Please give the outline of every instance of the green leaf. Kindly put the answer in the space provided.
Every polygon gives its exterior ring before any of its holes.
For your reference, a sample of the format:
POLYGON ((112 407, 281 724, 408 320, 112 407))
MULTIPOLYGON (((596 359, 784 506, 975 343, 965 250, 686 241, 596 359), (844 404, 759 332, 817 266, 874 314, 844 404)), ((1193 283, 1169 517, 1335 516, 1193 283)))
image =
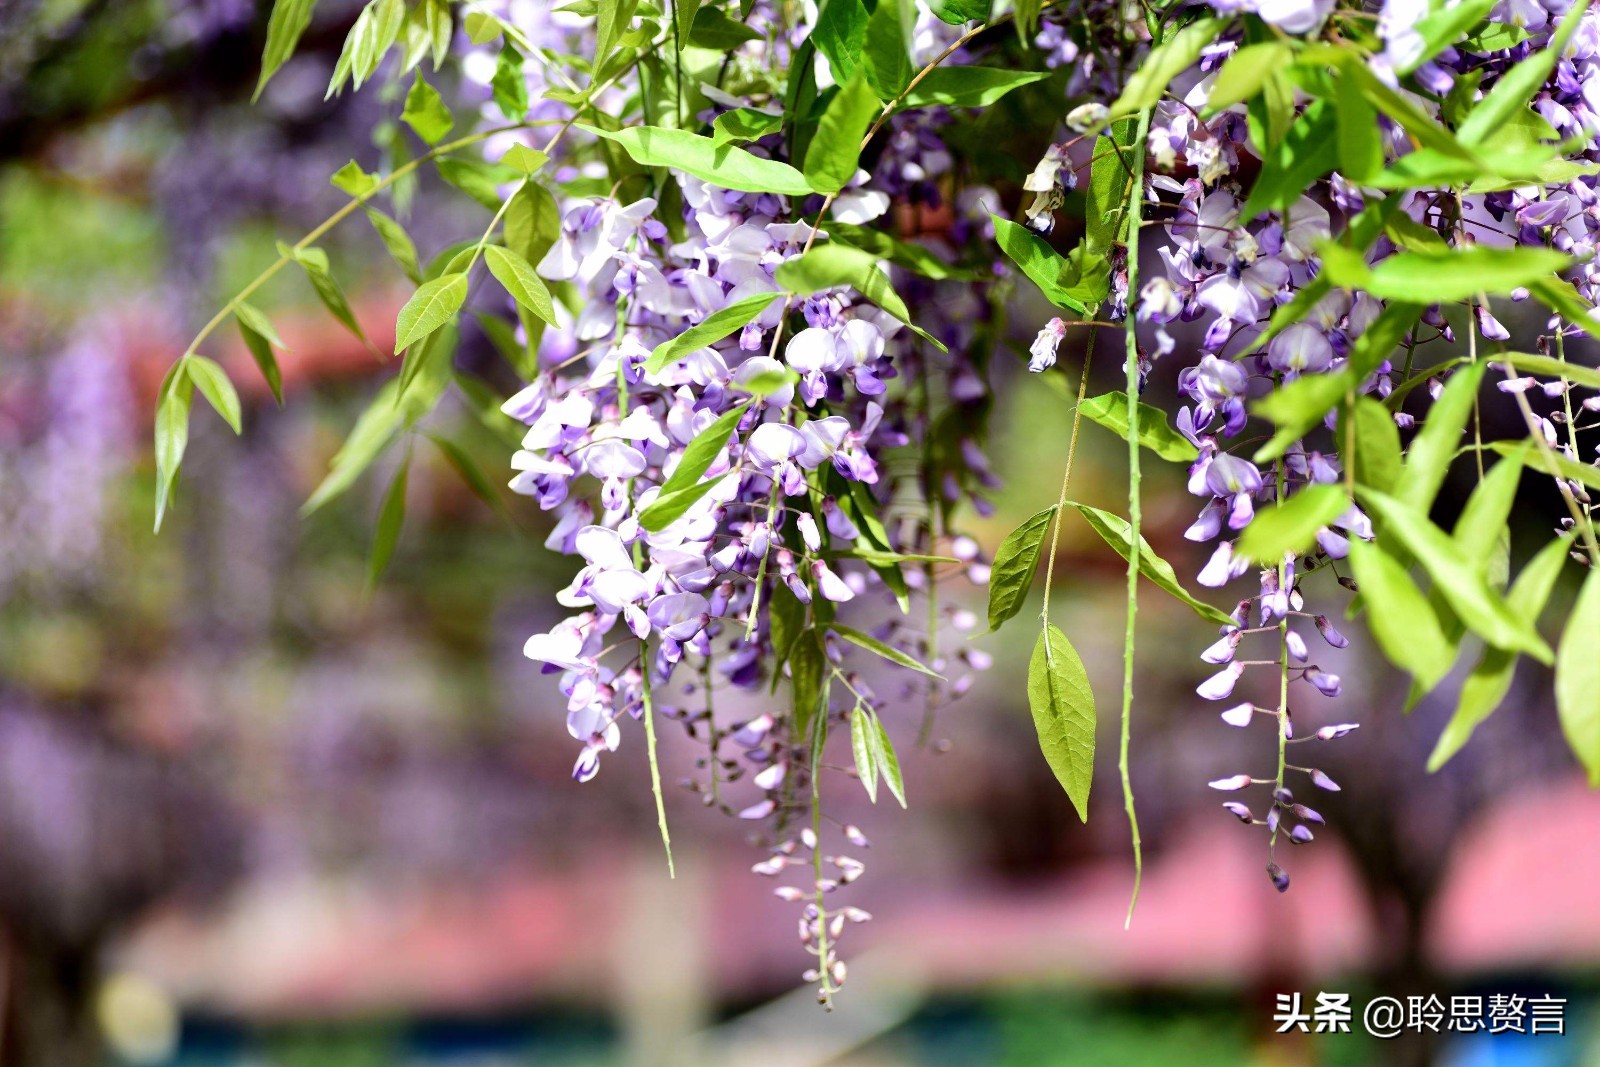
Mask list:
POLYGON ((1155 104, 1166 93, 1172 80, 1195 64, 1204 48, 1214 42, 1228 20, 1205 17, 1189 24, 1155 48, 1145 57, 1127 83, 1122 94, 1111 108, 1112 118, 1119 118, 1135 114, 1155 104))
POLYGON ((502 203, 499 191, 500 185, 517 177, 516 172, 507 167, 487 164, 475 160, 445 157, 436 159, 434 164, 442 178, 469 196, 490 211, 498 211, 502 203))
POLYGON ((1338 144, 1336 157, 1341 174, 1358 183, 1368 180, 1382 169, 1384 161, 1383 131, 1374 108, 1351 79, 1341 78, 1336 81, 1335 113, 1338 144))
MULTIPOLYGON (((1139 402, 1137 410, 1139 444, 1162 458, 1175 463, 1190 463, 1198 457, 1198 451, 1192 442, 1170 427, 1164 410, 1139 402)), ((1078 408, 1084 416, 1126 440, 1128 427, 1126 394, 1121 393, 1110 393, 1087 399, 1078 408)))
POLYGON ((1021 610, 1036 574, 1044 538, 1057 511, 1057 507, 1052 506, 1035 514, 1007 535, 995 552, 989 584, 988 616, 989 632, 994 632, 1021 610))
POLYGON ((1418 507, 1372 489, 1362 492, 1362 501, 1371 515, 1382 523, 1380 537, 1393 537, 1423 565, 1450 606, 1466 626, 1495 647, 1524 652, 1545 663, 1551 663, 1552 653, 1533 626, 1513 613, 1502 597, 1492 589, 1476 563, 1465 556, 1452 538, 1436 527, 1418 507))
POLYGON ((1275 459, 1324 419, 1354 388, 1357 383, 1354 376, 1341 373, 1304 375, 1269 392, 1251 405, 1253 412, 1272 421, 1278 429, 1272 439, 1255 453, 1254 460, 1259 463, 1275 459))
POLYGON ((438 144, 454 125, 454 120, 438 93, 418 73, 406 97, 401 117, 417 134, 423 141, 430 145, 438 144))
POLYGON ((375 175, 366 172, 352 159, 331 176, 330 184, 358 200, 371 194, 378 186, 379 178, 375 175))
POLYGON ((279 244, 280 254, 294 259, 305 272, 319 298, 332 315, 353 334, 365 344, 367 339, 341 288, 331 274, 328 257, 322 249, 311 247, 295 250, 285 245, 279 244))
POLYGON ((948 24, 959 26, 972 21, 985 22, 989 21, 992 0, 929 0, 929 7, 940 20, 948 24))
POLYGON ((869 739, 873 748, 873 754, 886 784, 902 808, 906 808, 906 798, 903 780, 898 758, 892 743, 880 719, 874 714, 872 720, 873 730, 869 739))
POLYGON ((1081 659, 1062 631, 1050 624, 1041 632, 1030 659, 1027 682, 1028 700, 1042 753, 1082 820, 1087 822, 1087 806, 1093 775, 1096 717, 1093 693, 1081 659))
MULTIPOLYGON (((1429 758, 1427 768, 1430 773, 1436 771, 1467 743, 1475 729, 1498 708, 1511 688, 1517 660, 1515 653, 1488 646, 1462 686, 1456 709, 1429 758)), ((1507 601, 1512 610, 1531 624, 1535 622, 1547 603, 1570 546, 1570 538, 1563 536, 1551 541, 1526 565, 1509 592, 1507 601)))
POLYGON ((1582 0, 1566 12, 1559 28, 1546 46, 1535 50, 1498 79, 1493 87, 1471 111, 1459 127, 1457 135, 1462 144, 1470 145, 1485 144, 1503 128, 1515 112, 1525 109, 1544 85, 1566 46, 1581 23, 1589 5, 1588 0, 1582 0))
POLYGON ((1098 151, 1091 162, 1089 186, 1086 193, 1084 248, 1102 258, 1109 256, 1120 241, 1131 176, 1128 157, 1136 132, 1134 120, 1129 119, 1111 123, 1109 140, 1114 147, 1114 151, 1098 151))
POLYGON ((1595 307, 1578 294, 1572 283, 1560 278, 1544 278, 1535 282, 1528 287, 1534 297, 1575 326, 1593 335, 1597 328, 1595 307))
POLYGON ((878 265, 878 259, 869 253, 841 243, 830 242, 814 247, 800 256, 787 260, 775 272, 774 279, 787 290, 796 295, 806 295, 835 287, 850 286, 942 351, 947 347, 932 337, 911 321, 908 309, 878 265))
POLYGON ((1529 287, 1572 264, 1571 257, 1547 248, 1471 246, 1434 252, 1401 252, 1360 273, 1350 270, 1344 262, 1324 264, 1334 269, 1329 278, 1338 287, 1366 290, 1374 296, 1420 304, 1446 303, 1470 298, 1480 294, 1507 294, 1518 288, 1529 287))
POLYGON ((317 0, 276 0, 269 19, 260 75, 251 100, 257 100, 269 80, 292 55, 301 36, 310 22, 317 0))
POLYGON ((594 66, 597 70, 614 50, 620 38, 629 30, 639 0, 598 0, 596 15, 596 39, 594 57, 594 66))
POLYGON ((514 193, 506 209, 503 225, 505 245, 530 264, 538 264, 560 236, 560 217, 559 208, 553 196, 546 188, 533 182, 526 182, 514 193))
POLYGON ((941 675, 904 652, 885 643, 864 632, 834 622, 829 628, 846 640, 902 667, 913 670, 930 677, 942 679, 941 675))
POLYGON ((1348 453, 1355 479, 1359 484, 1385 492, 1391 492, 1400 476, 1402 466, 1400 436, 1392 414, 1381 402, 1366 396, 1358 396, 1353 408, 1346 407, 1341 416, 1342 421, 1338 431, 1339 446, 1348 453), (1353 451, 1346 444, 1354 439, 1353 451))
POLYGON ((654 349, 644 368, 647 374, 656 374, 675 361, 690 353, 709 346, 731 335, 761 315, 780 294, 773 292, 748 297, 713 313, 704 320, 668 341, 662 343, 654 349))
POLYGON ((682 130, 643 126, 611 131, 580 123, 579 128, 619 144, 639 164, 649 167, 665 167, 680 170, 727 189, 799 196, 814 192, 802 173, 787 164, 758 157, 741 148, 682 130))
POLYGON ((1275 564, 1282 561, 1286 553, 1304 554, 1314 543, 1317 531, 1331 524, 1349 509, 1351 503, 1341 488, 1332 484, 1309 485, 1272 508, 1259 509, 1239 540, 1236 552, 1256 563, 1275 564))
POLYGON ((457 442, 438 434, 426 433, 428 437, 472 493, 494 510, 503 515, 507 514, 505 506, 493 484, 470 454, 457 442))
POLYGON ((490 43, 501 35, 502 29, 500 20, 492 14, 480 11, 468 12, 463 22, 463 28, 469 40, 472 44, 481 46, 490 43))
POLYGON ((451 319, 464 304, 468 290, 467 276, 463 273, 452 273, 425 283, 418 289, 402 308, 397 316, 395 354, 398 354, 416 342, 428 336, 451 319))
MULTIPOLYGON (((996 215, 991 215, 996 241, 1009 258, 1038 286, 1048 300, 1058 307, 1086 316, 1104 300, 1108 286, 1100 284, 1109 277, 1109 270, 1084 278, 1080 272, 1081 257, 1076 261, 1060 255, 1046 242, 1023 226, 996 215)), ((1103 257, 1096 257, 1097 262, 1105 264, 1103 257)))
POLYGON ((500 163, 526 176, 530 176, 542 169, 549 160, 548 154, 519 143, 512 146, 501 156, 500 163))
POLYGON ((655 532, 665 528, 680 517, 721 479, 701 483, 701 478, 724 449, 749 406, 743 404, 723 414, 690 442, 673 473, 662 486, 656 498, 639 516, 640 524, 648 531, 655 532))
POLYGON ((787 662, 791 680, 791 707, 797 738, 804 738, 823 698, 824 689, 823 685, 829 665, 815 631, 809 629, 801 632, 794 642, 787 662))
POLYGON ((779 131, 783 124, 783 115, 747 107, 727 111, 714 119, 712 139, 714 143, 749 142, 779 131))
POLYGON ((1385 655, 1394 663, 1409 672, 1425 690, 1437 685, 1450 671, 1456 655, 1456 645, 1444 633, 1438 617, 1426 598, 1409 577, 1404 566, 1387 551, 1354 537, 1349 545, 1349 559, 1366 606, 1369 626, 1385 655))
POLYGON ((288 352, 288 347, 282 340, 264 313, 252 305, 239 300, 234 307, 234 313, 243 326, 267 340, 272 346, 288 352))
POLYGON ((211 405, 237 435, 242 433, 242 414, 240 400, 234 387, 223 368, 214 361, 196 354, 182 361, 189 377, 211 405))
POLYGON ((910 241, 903 241, 872 227, 829 220, 826 231, 834 241, 848 244, 923 277, 935 280, 975 280, 981 276, 975 271, 948 263, 927 247, 910 241))
POLYGON ((937 67, 927 73, 906 95, 903 101, 903 108, 914 109, 940 105, 950 107, 974 108, 987 107, 1017 89, 1048 77, 1048 72, 1027 71, 975 66, 937 67))
POLYGON ((155 417, 154 446, 157 474, 157 491, 154 528, 159 533, 188 441, 188 421, 193 392, 193 382, 184 366, 185 361, 181 360, 169 372, 163 383, 155 417))
MULTIPOLYGON (((1202 618, 1217 625, 1230 626, 1236 624, 1228 614, 1192 596, 1179 582, 1170 564, 1159 557, 1141 535, 1140 544, 1139 568, 1142 575, 1188 606, 1202 618)), ((1072 504, 1104 541, 1126 560, 1130 557, 1132 549, 1131 531, 1128 521, 1119 516, 1084 504, 1072 504)))
POLYGON ((744 24, 731 18, 717 7, 700 7, 694 15, 691 29, 688 36, 689 43, 695 46, 723 52, 732 51, 750 41, 763 39, 762 35, 744 24))
POLYGON ((389 253, 410 280, 415 284, 421 283, 422 278, 415 245, 403 227, 391 217, 376 209, 368 208, 366 214, 389 253))
POLYGON ((1275 145, 1265 149, 1262 168, 1240 213, 1241 220, 1250 220, 1267 211, 1282 212, 1297 202, 1312 184, 1332 170, 1338 162, 1339 143, 1336 110, 1328 101, 1316 100, 1292 122, 1283 138, 1275 145))
POLYGON ((852 709, 850 723, 853 759, 858 776, 871 802, 876 802, 879 771, 872 739, 874 731, 870 712, 858 704, 852 709))
POLYGON ((510 122, 521 122, 526 116, 529 106, 529 99, 527 83, 523 70, 523 56, 508 42, 502 46, 497 58, 496 69, 491 81, 492 97, 498 109, 510 122))
POLYGON ((409 449, 403 457, 385 494, 380 510, 369 555, 368 582, 369 588, 376 587, 392 558, 404 521, 410 454, 409 449))
POLYGON ((1593 489, 1600 489, 1600 470, 1590 465, 1574 461, 1559 453, 1543 449, 1525 447, 1532 442, 1525 440, 1520 442, 1494 442, 1490 447, 1502 455, 1516 457, 1528 467, 1541 473, 1578 482, 1593 489))
POLYGON ((1503 352, 1492 355, 1493 362, 1507 364, 1524 373, 1563 380, 1590 389, 1600 389, 1600 369, 1594 368, 1547 356, 1515 352, 1503 352))
MULTIPOLYGON (((860 60, 869 18, 868 11, 862 0, 823 0, 817 5, 818 13, 809 38, 827 60, 835 81, 843 83, 852 77, 860 60)), ((894 4, 896 0, 882 0, 883 3, 894 4)))
MULTIPOLYGON (((490 271, 518 304, 532 312, 549 325, 556 325, 556 317, 548 289, 531 266, 517 253, 507 248, 491 245, 484 249, 485 259, 490 271)), ((462 282, 462 295, 465 296, 465 281, 462 282)))
POLYGON ((1560 643, 1556 666, 1555 692, 1560 721, 1569 745, 1588 774, 1590 787, 1600 788, 1600 568, 1589 572, 1573 608, 1560 643))
POLYGON ((1292 50, 1285 41, 1272 41, 1242 46, 1228 59, 1214 81, 1206 104, 1205 113, 1208 117, 1256 96, 1272 72, 1288 65, 1292 59, 1292 50))
POLYGON ((1483 363, 1465 365, 1452 376, 1439 397, 1430 408, 1427 418, 1411 443, 1394 495, 1399 502, 1424 513, 1430 509, 1446 476, 1450 462, 1455 457, 1462 433, 1472 412, 1484 369, 1483 363))
POLYGON ((283 405, 282 375, 270 342, 260 334, 250 328, 243 319, 239 319, 238 324, 242 339, 261 372, 279 406, 283 405))
POLYGON ((879 104, 861 73, 857 72, 835 95, 821 118, 816 134, 811 141, 804 160, 804 176, 813 189, 825 194, 837 194, 854 178, 858 168, 862 139, 879 110, 879 104))
POLYGON ((880 101, 887 104, 897 99, 904 92, 915 72, 906 45, 901 23, 901 5, 893 0, 880 0, 868 21, 861 63, 867 80, 880 101))
POLYGON ((344 443, 332 459, 329 472, 301 509, 302 516, 307 516, 346 491, 393 439, 402 424, 402 416, 397 405, 398 381, 392 380, 383 387, 361 415, 344 443))
POLYGON ((1413 53, 1408 50, 1407 62, 1396 65, 1395 73, 1402 76, 1411 73, 1445 48, 1461 39, 1467 32, 1486 19, 1498 0, 1465 0, 1450 7, 1444 7, 1419 20, 1413 28, 1424 47, 1413 53))

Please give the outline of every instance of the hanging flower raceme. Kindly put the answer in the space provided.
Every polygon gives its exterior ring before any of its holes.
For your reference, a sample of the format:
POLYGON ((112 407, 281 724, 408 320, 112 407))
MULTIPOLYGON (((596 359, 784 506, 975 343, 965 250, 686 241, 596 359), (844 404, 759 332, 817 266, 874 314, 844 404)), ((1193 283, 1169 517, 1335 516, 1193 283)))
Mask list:
MULTIPOLYGON (((369 216, 417 291, 395 323, 405 370, 379 397, 314 501, 336 497, 390 440, 412 439, 452 383, 485 417, 482 383, 450 372, 457 323, 475 284, 500 286, 474 310, 525 385, 501 409, 523 427, 510 487, 551 518, 546 546, 571 562, 550 627, 525 643, 562 699, 580 782, 626 744, 646 745, 664 839, 666 812, 658 723, 678 722, 694 751, 693 794, 760 830, 754 870, 799 908, 799 935, 824 1002, 846 978, 839 938, 870 915, 852 901, 867 838, 838 812, 837 778, 906 801, 896 741, 968 688, 989 654, 945 637, 977 628, 972 610, 940 599, 941 578, 989 583, 988 628, 1014 625, 1045 555, 1044 607, 1025 688, 1045 758, 1081 815, 1093 781, 1096 700, 1085 665, 1049 612, 1061 526, 1082 521, 1128 564, 1121 715, 1134 716, 1140 576, 1215 627, 1194 668, 1195 694, 1276 761, 1211 779, 1226 812, 1266 834, 1270 883, 1289 888, 1277 844, 1309 844, 1325 823, 1304 790, 1340 788, 1299 754, 1357 729, 1336 710, 1356 657, 1330 618, 1341 607, 1364 614, 1376 648, 1414 679, 1407 702, 1441 698, 1468 634, 1488 647, 1431 762, 1448 761, 1505 692, 1518 654, 1556 666, 1556 704, 1592 777, 1600 765, 1585 716, 1600 624, 1600 547, 1593 521, 1600 377, 1567 349, 1593 329, 1600 284, 1600 14, 1580 5, 1383 2, 1374 14, 1325 0, 1223 0, 1155 5, 1138 18, 1106 0, 1007 7, 980 23, 972 5, 878 4, 849 20, 827 5, 703 3, 693 19, 601 0, 593 14, 515 2, 476 4, 460 36, 440 0, 375 0, 362 12, 332 86, 406 76, 404 109, 385 175, 344 167, 334 183, 369 207, 426 163, 493 212, 491 221, 424 266, 400 223, 373 207, 369 216), (996 383, 1036 388, 1041 374, 1122 372, 1122 389, 1083 401, 1062 425, 1062 492, 1000 543, 993 562, 959 527, 968 510, 989 515, 998 478, 984 450, 996 383), (1154 457, 1186 466, 1193 586, 1226 592, 1231 612, 1205 602, 1144 537, 1142 465, 1154 457), (1070 484, 1080 415, 1126 437, 1129 496, 1124 515, 1073 501, 1070 484), (1523 469, 1554 481, 1566 514, 1537 554, 1504 549, 1523 469), (1591 569, 1558 649, 1546 644, 1538 622, 1569 557, 1591 569), (480 123, 465 131, 422 73, 455 49, 480 123), (1431 517, 1458 453, 1470 453, 1475 488, 1449 531, 1431 517), (1484 410, 1510 410, 1522 435, 1495 441, 1484 410)), ((195 391, 238 422, 225 371, 197 352, 212 323, 161 388, 158 515, 168 507, 195 391)), ((354 324, 324 253, 303 243, 285 249, 337 314, 354 324)), ((241 297, 229 306, 273 385, 272 325, 241 297)), ((275 38, 266 77, 293 46, 275 38)), ((1137 817, 1124 760, 1125 812, 1137 817)))

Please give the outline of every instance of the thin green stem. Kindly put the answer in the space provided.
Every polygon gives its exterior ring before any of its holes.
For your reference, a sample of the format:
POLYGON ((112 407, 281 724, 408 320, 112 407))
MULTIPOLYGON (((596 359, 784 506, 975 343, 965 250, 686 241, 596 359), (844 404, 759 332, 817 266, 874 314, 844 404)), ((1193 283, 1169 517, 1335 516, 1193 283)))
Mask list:
POLYGON ((650 678, 651 669, 648 642, 641 641, 640 665, 643 714, 653 797, 657 813, 659 829, 666 855, 670 879, 676 877, 657 752, 657 741, 654 722, 652 688, 650 678))
POLYGON ((1137 433, 1140 374, 1135 307, 1139 285, 1139 243, 1143 196, 1145 149, 1151 114, 1149 107, 1139 113, 1132 145, 1132 177, 1128 197, 1127 222, 1127 309, 1125 313, 1125 391, 1128 418, 1129 506, 1130 541, 1127 574, 1127 602, 1124 641, 1124 666, 1119 746, 1119 773, 1133 847, 1134 879, 1125 926, 1130 926, 1142 879, 1142 848, 1131 780, 1129 758, 1132 708, 1137 596, 1142 540, 1140 447, 1137 433))
POLYGON ((1091 330, 1086 345, 1084 358, 1080 374, 1066 460, 1055 513, 1052 522, 1047 557, 1046 575, 1041 613, 1042 627, 1049 628, 1049 605, 1059 533, 1063 519, 1063 512, 1066 505, 1081 422, 1081 407, 1086 395, 1087 381, 1094 350, 1096 333, 1091 330))

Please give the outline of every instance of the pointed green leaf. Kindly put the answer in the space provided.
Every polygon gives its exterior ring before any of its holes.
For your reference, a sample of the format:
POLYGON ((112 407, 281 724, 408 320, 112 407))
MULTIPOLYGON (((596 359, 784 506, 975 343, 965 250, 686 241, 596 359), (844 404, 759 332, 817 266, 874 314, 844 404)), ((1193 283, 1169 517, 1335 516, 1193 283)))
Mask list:
POLYGON ((1048 77, 1048 72, 1032 71, 976 66, 935 67, 906 92, 902 106, 906 109, 940 106, 964 108, 980 108, 989 106, 1013 91, 1048 77))
POLYGON ((1339 447, 1349 455, 1355 479, 1359 484, 1390 493, 1399 477, 1402 467, 1400 436, 1392 414, 1382 403, 1370 397, 1359 396, 1353 408, 1343 410, 1337 436, 1339 447), (1353 440, 1354 448, 1348 446, 1353 440))
POLYGON ((1063 633, 1052 624, 1042 631, 1030 659, 1027 682, 1028 700, 1042 753, 1082 820, 1087 822, 1087 806, 1093 775, 1096 718, 1093 694, 1082 660, 1063 633))
POLYGON ((775 280, 794 295, 808 295, 818 291, 844 286, 853 288, 941 351, 947 351, 946 346, 912 322, 908 308, 892 286, 877 257, 865 251, 837 242, 830 242, 814 247, 800 256, 788 260, 775 271, 775 280))
POLYGON ((532 312, 549 325, 555 325, 557 320, 548 289, 530 265, 517 253, 501 246, 491 245, 484 249, 485 260, 491 272, 518 304, 532 312))
POLYGON ((944 677, 899 649, 893 647, 863 632, 834 622, 829 628, 846 640, 900 666, 934 678, 944 677))
POLYGON ((875 714, 872 718, 873 729, 869 738, 877 765, 882 774, 885 783, 903 809, 907 806, 904 784, 898 758, 892 743, 880 719, 875 714))
POLYGON ((1391 538, 1421 562, 1452 609, 1466 626, 1492 645, 1509 650, 1525 652, 1544 663, 1551 662, 1552 652, 1531 624, 1515 615, 1500 595, 1492 589, 1476 564, 1462 553, 1456 542, 1431 522, 1422 511, 1400 499, 1371 490, 1362 492, 1362 501, 1369 513, 1381 523, 1380 537, 1391 538))
POLYGON ((1424 513, 1430 509, 1447 474, 1450 462, 1456 454, 1462 433, 1469 419, 1484 371, 1484 363, 1466 365, 1452 376, 1438 399, 1430 408, 1426 419, 1407 452, 1404 466, 1393 493, 1397 500, 1424 513))
POLYGON ((300 38, 310 22, 317 0, 275 0, 268 24, 267 37, 262 57, 261 72, 251 100, 258 99, 266 84, 281 66, 291 57, 300 38))
MULTIPOLYGON (((1191 463, 1198 457, 1198 451, 1194 445, 1170 426, 1164 411, 1154 406, 1140 403, 1137 409, 1139 444, 1162 458, 1177 463, 1191 463)), ((1085 417, 1126 440, 1128 424, 1126 395, 1121 393, 1109 393, 1085 400, 1078 408, 1085 417)))
POLYGON ((390 255, 414 284, 420 283, 422 279, 416 248, 410 237, 400 224, 378 209, 368 208, 366 214, 390 255))
POLYGON ((454 120, 438 92, 425 82, 419 73, 415 77, 413 84, 406 97, 401 119, 410 126, 423 141, 430 145, 438 144, 454 125, 454 120))
POLYGON ((1424 689, 1433 687, 1447 675, 1455 660, 1456 646, 1445 635, 1436 614, 1399 561, 1381 548, 1356 538, 1350 541, 1349 557, 1366 607, 1369 626, 1383 651, 1392 662, 1411 673, 1424 689))
POLYGON ((1600 788, 1600 569, 1593 569, 1586 579, 1566 625, 1556 662, 1556 700, 1562 728, 1570 746, 1587 773, 1591 787, 1600 788))
POLYGON ((816 191, 826 194, 837 194, 854 178, 857 171, 863 137, 881 108, 860 71, 835 93, 820 121, 817 132, 810 143, 804 159, 804 177, 816 191))
MULTIPOLYGON (((1194 597, 1179 582, 1170 564, 1158 556, 1141 535, 1139 562, 1140 573, 1159 587, 1188 606, 1203 619, 1218 625, 1235 625, 1231 617, 1221 610, 1194 597)), ((1130 557, 1132 550, 1131 530, 1127 519, 1085 504, 1072 504, 1104 541, 1126 560, 1130 557)))
POLYGON ((892 0, 883 0, 874 9, 867 24, 865 42, 861 57, 862 66, 867 80, 879 100, 886 103, 896 100, 905 90, 915 72, 905 42, 900 21, 902 5, 892 0))
POLYGON ((800 196, 815 192, 802 173, 785 163, 758 157, 743 149, 686 131, 638 125, 613 132, 580 122, 577 127, 618 144, 637 162, 646 167, 665 167, 682 171, 727 189, 800 196))
POLYGON ((407 450, 398 466, 381 506, 369 555, 368 582, 369 588, 375 587, 387 568, 397 544, 404 521, 410 454, 407 450))
POLYGON ((748 297, 713 313, 704 320, 654 349, 644 368, 647 374, 656 374, 675 361, 693 352, 711 345, 731 335, 761 315, 780 294, 773 292, 748 297))
POLYGON ((180 360, 169 372, 163 384, 155 418, 155 456, 157 471, 157 492, 154 528, 159 533, 188 441, 188 421, 193 392, 193 382, 184 366, 185 361, 180 360))
POLYGON ((1239 540, 1234 552, 1257 563, 1276 564, 1282 561, 1287 553, 1303 554, 1314 545, 1317 532, 1335 521, 1349 509, 1351 503, 1340 486, 1322 484, 1307 486, 1273 507, 1259 509, 1239 540))
POLYGON ((395 355, 399 353, 445 324, 464 304, 468 289, 467 276, 463 273, 448 274, 420 286, 399 312, 396 329, 395 355))
POLYGON ((264 337, 250 328, 241 318, 238 323, 242 339, 268 385, 277 404, 281 407, 283 403, 282 375, 270 342, 264 337))
POLYGON ((1214 18, 1203 18, 1189 24, 1154 48, 1139 64, 1137 69, 1128 80, 1122 94, 1111 108, 1112 118, 1118 118, 1135 114, 1155 104, 1167 91, 1172 80, 1195 64, 1205 48, 1215 41, 1228 20, 1214 18))
POLYGON ((242 433, 242 416, 240 400, 234 387, 223 368, 215 362, 203 356, 192 355, 183 361, 188 375, 205 398, 236 434, 242 433))
MULTIPOLYGON (((1427 771, 1435 772, 1467 743, 1475 729, 1498 708, 1511 688, 1518 654, 1490 646, 1485 649, 1479 662, 1463 684, 1456 709, 1429 758, 1427 771)), ((1507 600, 1513 611, 1530 623, 1535 622, 1547 603, 1570 547, 1570 538, 1564 536, 1551 541, 1526 565, 1509 592, 1507 600)))
POLYGON ((1021 610, 1032 584, 1036 572, 1044 538, 1057 511, 1055 505, 1037 513, 1008 534, 995 553, 989 584, 988 616, 989 632, 993 632, 1021 610))
POLYGON ((852 751, 857 774, 871 802, 876 803, 879 769, 872 737, 874 732, 870 712, 858 704, 852 710, 850 720, 852 751))

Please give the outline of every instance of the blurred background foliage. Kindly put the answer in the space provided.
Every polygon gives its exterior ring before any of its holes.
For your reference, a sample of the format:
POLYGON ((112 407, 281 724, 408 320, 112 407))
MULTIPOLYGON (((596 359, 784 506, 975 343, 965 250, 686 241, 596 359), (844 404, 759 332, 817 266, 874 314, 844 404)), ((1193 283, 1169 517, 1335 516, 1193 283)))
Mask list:
MULTIPOLYGON (((296 58, 250 106, 266 14, 248 0, 11 0, 0 11, 0 1064, 47 1067, 108 1063, 349 1067, 384 1064, 1148 1064, 1600 1064, 1598 804, 1584 793, 1557 738, 1547 677, 1526 671, 1514 702, 1440 775, 1421 771, 1450 702, 1428 700, 1406 721, 1393 711, 1398 680, 1358 635, 1339 665, 1347 692, 1332 714, 1365 724, 1324 766, 1345 788, 1325 809, 1340 844, 1305 858, 1288 897, 1272 894, 1251 839, 1221 814, 1202 783, 1243 759, 1244 743, 1193 699, 1204 635, 1161 600, 1144 609, 1136 780, 1152 853, 1144 903, 1124 935, 1125 829, 1103 799, 1090 826, 1079 826, 1037 751, 1017 685, 1024 649, 993 643, 996 665, 907 766, 914 811, 859 811, 874 840, 873 944, 834 1017, 787 993, 801 953, 757 880, 739 827, 699 810, 687 791, 669 798, 694 847, 670 884, 660 870, 640 745, 595 784, 571 784, 562 715, 520 652, 521 635, 549 626, 550 593, 565 582, 533 510, 507 498, 504 517, 475 498, 440 453, 417 446, 405 533, 389 577, 369 590, 364 556, 387 470, 306 522, 297 515, 355 414, 395 369, 325 318, 302 280, 284 275, 259 297, 289 340, 282 410, 246 369, 246 434, 198 417, 177 509, 161 537, 151 535, 150 413, 157 382, 192 330, 273 254, 342 202, 326 179, 351 156, 372 168, 389 145, 400 101, 378 90, 324 102, 321 90, 358 3, 323 2, 296 58), (1390 1041, 1272 1035, 1273 993, 1323 989, 1390 995, 1513 992, 1570 996, 1567 1037, 1443 1036, 1390 1041)), ((1007 477, 985 547, 1054 495, 1067 392, 1001 367, 994 465, 1007 477)), ((1073 632, 1103 692, 1119 671, 1121 562, 1070 527, 1059 560, 1073 632)), ((326 242, 355 310, 379 346, 404 292, 376 237, 355 219, 326 242)), ((1179 535, 1191 517, 1180 469, 1147 476, 1150 539, 1185 574, 1198 564, 1179 535)), ((470 227, 476 208, 424 185, 406 192, 424 256, 470 227)), ((471 412, 446 406, 431 422, 500 483, 509 451, 471 412)), ((1081 499, 1111 505, 1122 493, 1121 442, 1090 427, 1081 499)), ((507 393, 515 378, 475 327, 466 327, 456 367, 507 393)), ((1039 132, 986 128, 985 148, 1033 159, 1039 132)), ((229 336, 207 354, 244 369, 249 355, 229 336)), ((1031 337, 1040 315, 1015 307, 1018 336, 1031 337)), ((458 85, 457 110, 481 104, 480 86, 458 85)), ((1151 385, 1170 392, 1176 360, 1151 385)), ((1547 528, 1554 508, 1522 519, 1547 528)))

